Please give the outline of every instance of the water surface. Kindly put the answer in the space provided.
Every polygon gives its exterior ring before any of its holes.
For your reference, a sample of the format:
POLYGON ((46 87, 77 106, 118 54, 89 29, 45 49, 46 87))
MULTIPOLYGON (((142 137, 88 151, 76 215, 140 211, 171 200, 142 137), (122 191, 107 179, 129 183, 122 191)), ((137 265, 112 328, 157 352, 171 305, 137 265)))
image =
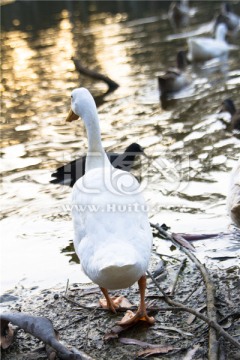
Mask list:
MULTIPOLYGON (((240 60, 239 49, 230 53, 227 67, 189 67, 189 73, 193 80, 192 86, 165 103, 160 102, 156 76, 168 66, 175 64, 176 51, 186 47, 187 34, 208 31, 214 13, 220 4, 216 2, 200 2, 196 3, 189 27, 176 33, 167 20, 167 2, 80 2, 48 2, 48 9, 45 2, 18 2, 2 6, 2 86, 3 90, 2 125, 2 240, 2 290, 11 289, 15 286, 44 287, 76 281, 88 281, 81 273, 71 246, 73 234, 70 213, 65 206, 70 200, 71 188, 49 184, 51 173, 59 166, 86 152, 87 145, 86 134, 81 121, 66 125, 64 120, 69 108, 71 90, 84 85, 96 97, 107 91, 106 85, 78 74, 71 59, 74 55, 87 67, 100 71, 119 83, 119 88, 104 99, 99 108, 103 144, 106 150, 123 151, 131 142, 137 142, 144 147, 151 160, 140 158, 134 172, 145 183, 145 197, 149 206, 149 215, 152 222, 166 223, 175 232, 233 232, 231 236, 222 236, 217 239, 197 243, 198 255, 205 260, 216 255, 235 256, 239 253, 239 233, 235 232, 226 211, 226 197, 230 171, 239 157, 240 142, 237 134, 232 133, 217 113, 224 98, 231 97, 239 107, 240 73, 240 60)), ((169 253, 170 244, 158 241, 156 247, 160 253, 169 253)), ((218 266, 229 266, 236 263, 236 258, 221 262, 218 266)), ((239 44, 239 35, 229 40, 234 44, 239 44)), ((240 14, 240 6, 238 1, 234 8, 240 14)))

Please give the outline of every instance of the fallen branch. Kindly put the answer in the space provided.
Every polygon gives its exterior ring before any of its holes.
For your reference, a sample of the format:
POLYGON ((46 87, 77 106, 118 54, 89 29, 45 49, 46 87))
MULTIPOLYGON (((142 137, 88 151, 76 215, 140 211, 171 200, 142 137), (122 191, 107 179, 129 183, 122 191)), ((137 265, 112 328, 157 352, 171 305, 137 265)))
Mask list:
POLYGON ((72 321, 66 325, 59 328, 56 330, 59 332, 66 329, 67 328, 68 328, 73 325, 84 320, 89 316, 86 315, 84 316, 82 316, 78 318, 73 321, 72 321))
POLYGON ((193 289, 182 302, 184 303, 187 302, 187 301, 193 294, 195 292, 198 290, 200 285, 203 280, 202 277, 197 284, 193 289))
POLYGON ((16 325, 20 328, 36 337, 42 341, 56 351, 60 359, 67 360, 92 360, 92 358, 83 352, 78 350, 74 350, 72 351, 67 348, 58 341, 58 333, 54 330, 52 322, 48 318, 44 317, 31 316, 31 315, 24 313, 4 313, 0 315, 0 320, 2 325, 1 330, 1 336, 4 340, 4 335, 8 333, 9 323, 16 325))
MULTIPOLYGON (((182 246, 178 243, 176 243, 174 234, 170 235, 163 229, 159 225, 155 225, 151 224, 151 226, 158 230, 166 238, 173 242, 174 244, 179 246, 181 250, 194 262, 200 271, 202 275, 206 287, 207 297, 207 312, 209 320, 217 323, 217 318, 215 304, 215 288, 213 283, 210 278, 206 268, 196 257, 195 255, 191 253, 188 249, 182 246)), ((209 332, 209 346, 208 353, 209 359, 214 360, 218 360, 218 346, 219 346, 217 338, 217 334, 216 329, 210 327, 209 332)))
POLYGON ((174 280, 170 294, 170 296, 173 296, 175 291, 176 286, 178 281, 179 276, 184 267, 186 263, 186 259, 187 258, 183 259, 177 272, 175 276, 175 280, 174 280))
POLYGON ((78 72, 82 74, 92 78, 98 80, 105 82, 108 86, 109 88, 109 92, 112 91, 113 91, 119 87, 119 85, 114 81, 108 77, 94 70, 91 70, 83 66, 82 65, 79 60, 73 57, 72 56, 72 60, 74 63, 75 67, 78 72))
MULTIPOLYGON (((74 305, 84 309, 90 310, 90 307, 88 306, 83 305, 75 301, 64 295, 63 294, 62 298, 74 305)), ((93 309, 92 307, 91 310, 93 309)), ((105 308, 104 310, 106 310, 105 308)))
POLYGON ((156 286, 160 291, 163 295, 165 302, 172 306, 173 306, 179 310, 177 311, 185 311, 195 315, 196 316, 205 322, 210 326, 214 328, 219 334, 219 335, 224 337, 231 343, 235 346, 240 349, 240 343, 237 341, 222 328, 218 323, 214 321, 209 319, 208 317, 193 309, 183 305, 183 304, 176 301, 172 300, 168 297, 164 291, 153 277, 149 271, 147 271, 148 276, 150 277, 156 286))

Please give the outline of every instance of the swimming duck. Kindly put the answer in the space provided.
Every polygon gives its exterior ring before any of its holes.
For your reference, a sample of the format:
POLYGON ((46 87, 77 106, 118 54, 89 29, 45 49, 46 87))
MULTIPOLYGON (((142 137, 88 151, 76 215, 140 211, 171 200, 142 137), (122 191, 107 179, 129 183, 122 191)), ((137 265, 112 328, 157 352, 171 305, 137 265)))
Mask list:
MULTIPOLYGON (((60 167, 50 176, 54 178, 50 183, 57 184, 67 185, 68 186, 73 187, 76 181, 85 174, 85 170, 86 156, 82 156, 65 165, 60 167)), ((131 143, 122 154, 115 153, 111 152, 111 153, 108 152, 106 153, 112 165, 116 168, 121 169, 125 171, 130 171, 135 160, 135 157, 139 154, 144 154, 144 149, 140 145, 136 143, 131 143)))
POLYGON ((169 10, 168 15, 170 21, 175 28, 175 26, 178 27, 187 26, 189 21, 189 11, 188 0, 182 0, 180 1, 176 1, 171 3, 169 10))
POLYGON ((71 109, 66 121, 77 120, 80 116, 83 120, 87 131, 88 141, 88 150, 86 158, 85 174, 74 185, 72 195, 73 208, 72 213, 74 228, 74 247, 85 273, 94 283, 98 284, 105 298, 99 301, 101 305, 115 312, 121 302, 121 297, 111 298, 108 293, 108 289, 115 290, 129 287, 138 281, 140 293, 140 304, 135 316, 133 312, 128 320, 123 319, 117 324, 124 325, 133 324, 142 319, 153 325, 154 319, 147 315, 145 301, 146 273, 151 253, 152 235, 146 211, 144 211, 146 204, 142 195, 140 185, 134 176, 127 172, 113 167, 110 162, 102 146, 98 115, 95 102, 89 91, 83 87, 73 90, 71 97, 71 109))
POLYGON ((228 53, 230 47, 225 40, 226 35, 228 30, 226 24, 220 22, 216 27, 215 36, 215 40, 214 38, 200 37, 193 37, 188 39, 188 56, 187 56, 190 61, 206 61, 218 57, 226 56, 228 53))
POLYGON ((222 103, 222 107, 220 111, 221 112, 227 112, 231 114, 231 126, 232 130, 236 130, 240 131, 240 109, 237 110, 232 99, 228 98, 229 99, 225 99, 222 103))
POLYGON ((158 81, 159 89, 161 93, 161 95, 164 95, 169 93, 178 91, 182 89, 187 85, 188 85, 188 80, 186 76, 183 72, 186 66, 186 56, 184 51, 179 51, 177 54, 177 67, 175 68, 169 68, 164 75, 160 76, 158 76, 158 81))
POLYGON ((232 171, 230 178, 230 185, 228 194, 227 198, 227 202, 228 212, 232 220, 235 224, 236 226, 240 227, 240 158, 237 163, 235 168, 232 171))
POLYGON ((239 16, 234 13, 232 9, 231 4, 225 2, 221 5, 221 9, 220 14, 222 15, 222 19, 226 24, 229 30, 230 31, 234 32, 238 30, 240 22, 240 20, 239 16))

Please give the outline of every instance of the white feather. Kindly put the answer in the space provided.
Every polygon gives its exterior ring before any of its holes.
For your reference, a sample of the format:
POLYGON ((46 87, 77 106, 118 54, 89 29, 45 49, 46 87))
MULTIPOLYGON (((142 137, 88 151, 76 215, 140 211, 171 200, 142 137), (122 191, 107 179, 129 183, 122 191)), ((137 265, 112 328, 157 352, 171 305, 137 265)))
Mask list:
POLYGON ((221 57, 228 54, 230 48, 229 44, 225 41, 225 37, 227 33, 227 28, 225 24, 222 23, 217 26, 216 31, 215 38, 199 37, 195 37, 188 39, 188 46, 189 48, 188 57, 190 61, 206 61, 216 57, 221 57))
POLYGON ((228 212, 233 222, 239 227, 240 227, 240 158, 232 171, 230 177, 230 181, 228 194, 227 199, 227 204, 228 212))
POLYGON ((100 133, 96 108, 91 95, 86 89, 81 88, 73 91, 72 109, 77 115, 82 116, 88 133, 89 149, 99 152, 97 156, 88 152, 87 159, 88 166, 85 175, 76 182, 73 188, 72 198, 73 208, 72 213, 74 228, 74 246, 84 271, 89 278, 101 287, 109 289, 117 289, 129 287, 143 276, 147 269, 151 253, 152 235, 146 211, 146 204, 141 193, 140 184, 130 173, 113 168, 106 156, 101 144, 100 133))

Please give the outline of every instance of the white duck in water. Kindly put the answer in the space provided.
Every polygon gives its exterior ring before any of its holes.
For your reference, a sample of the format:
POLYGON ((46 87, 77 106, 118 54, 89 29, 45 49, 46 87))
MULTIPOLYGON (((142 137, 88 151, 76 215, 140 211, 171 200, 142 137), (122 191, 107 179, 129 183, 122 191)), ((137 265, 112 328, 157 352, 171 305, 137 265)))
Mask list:
POLYGON ((72 91, 71 110, 66 121, 71 121, 82 117, 87 131, 88 141, 85 175, 76 182, 73 188, 72 198, 73 208, 72 213, 74 228, 74 247, 85 273, 92 281, 100 286, 106 300, 100 300, 101 305, 115 312, 123 297, 111 298, 108 293, 108 289, 114 290, 128 287, 138 281, 140 292, 140 304, 136 314, 131 314, 130 319, 126 320, 122 319, 118 324, 127 325, 142 319, 152 324, 155 320, 147 315, 145 303, 146 273, 151 253, 152 235, 146 211, 146 205, 143 197, 140 193, 140 185, 133 175, 122 170, 116 169, 110 163, 102 146, 98 115, 94 99, 86 88, 79 88, 72 91))
POLYGON ((236 226, 240 227, 240 158, 232 171, 230 181, 230 185, 227 198, 227 202, 228 212, 232 220, 235 224, 236 226))
POLYGON ((188 38, 188 59, 191 61, 206 61, 218 57, 226 56, 230 48, 229 44, 225 40, 226 35, 228 30, 226 24, 222 23, 219 23, 216 28, 215 34, 215 38, 199 37, 188 38))

